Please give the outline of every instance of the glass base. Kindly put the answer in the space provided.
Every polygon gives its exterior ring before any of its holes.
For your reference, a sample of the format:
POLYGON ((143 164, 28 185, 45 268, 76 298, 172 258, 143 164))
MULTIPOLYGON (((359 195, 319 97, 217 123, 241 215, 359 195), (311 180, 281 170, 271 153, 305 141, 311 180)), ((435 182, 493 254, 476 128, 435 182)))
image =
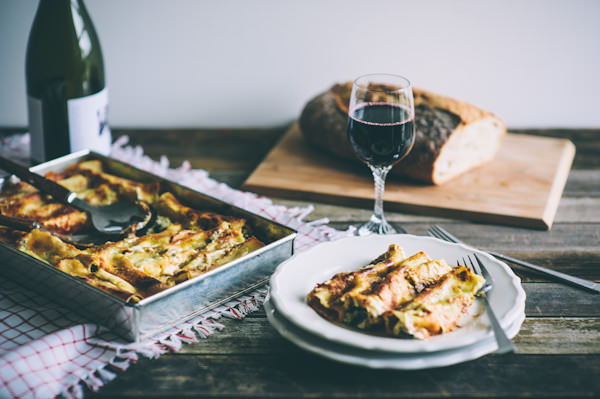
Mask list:
POLYGON ((397 232, 385 219, 381 219, 372 214, 370 221, 365 224, 359 227, 357 231, 357 235, 362 236, 373 234, 396 234, 397 232))

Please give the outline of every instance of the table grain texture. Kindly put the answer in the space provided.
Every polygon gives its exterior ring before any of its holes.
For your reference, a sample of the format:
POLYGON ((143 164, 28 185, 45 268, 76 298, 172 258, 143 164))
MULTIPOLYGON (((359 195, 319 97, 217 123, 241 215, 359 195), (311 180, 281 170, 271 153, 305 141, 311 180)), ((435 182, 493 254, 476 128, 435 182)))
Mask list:
MULTIPOLYGON (((526 295, 526 319, 514 340, 518 352, 506 355, 490 354, 479 359, 447 367, 412 371, 376 370, 337 363, 304 351, 280 336, 267 320, 263 310, 252 313, 243 320, 222 320, 225 329, 195 344, 185 345, 181 351, 154 359, 143 358, 98 392, 86 392, 86 398, 418 398, 458 397, 463 398, 563 398, 600 397, 600 294, 590 293, 549 279, 539 274, 511 265, 521 279, 526 295)), ((545 231, 470 222, 461 220, 388 212, 389 221, 404 228, 411 234, 424 234, 432 224, 438 224, 473 246, 498 252, 594 281, 600 281, 600 129, 570 130, 522 130, 513 132, 570 139, 576 146, 576 154, 552 229, 545 231)), ((112 129, 115 137, 127 135, 131 145, 141 145, 147 155, 157 160, 164 154, 176 168, 186 159, 194 167, 208 170, 213 178, 238 188, 288 128, 218 130, 168 129, 112 129)), ((306 220, 328 218, 332 227, 342 229, 366 220, 372 210, 274 198, 273 202, 289 206, 302 206, 313 204, 315 208, 306 220)))

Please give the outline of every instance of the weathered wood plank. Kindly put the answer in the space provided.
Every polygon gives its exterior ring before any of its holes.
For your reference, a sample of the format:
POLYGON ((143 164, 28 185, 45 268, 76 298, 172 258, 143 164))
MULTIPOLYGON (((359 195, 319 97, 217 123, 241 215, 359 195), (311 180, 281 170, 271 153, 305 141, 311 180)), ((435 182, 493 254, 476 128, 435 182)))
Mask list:
POLYGON ((562 284, 554 283, 530 283, 524 282, 522 285, 526 294, 526 305, 525 312, 527 317, 556 317, 560 318, 565 317, 600 317, 600 294, 593 293, 562 284))
MULTIPOLYGON (((600 317, 532 317, 528 316, 514 340, 518 354, 600 354, 600 317)), ((287 343, 268 322, 263 313, 262 317, 258 316, 239 321, 225 320, 225 329, 214 335, 197 343, 184 346, 177 356, 186 355, 225 355, 232 354, 242 355, 270 355, 280 353, 286 349, 287 343)))
POLYGON ((555 220, 555 223, 561 223, 565 222, 576 223, 600 223, 600 180, 597 182, 599 191, 596 197, 587 196, 574 198, 572 197, 563 197, 560 201, 555 220))
POLYGON ((139 145, 143 147, 145 154, 156 160, 167 153, 173 167, 177 167, 184 161, 189 161, 192 167, 211 171, 218 170, 237 170, 241 169, 249 171, 256 166, 285 130, 281 128, 266 128, 262 129, 172 129, 167 130, 159 129, 117 129, 113 131, 114 139, 126 135, 129 139, 129 144, 135 146, 139 145))
POLYGON ((589 168, 591 169, 571 169, 563 193, 563 198, 568 197, 598 197, 600 194, 600 173, 598 173, 597 169, 589 168))
POLYGON ((522 354, 600 354, 600 318, 576 318, 570 317, 561 319, 547 318, 532 318, 526 319, 514 341, 517 348, 517 353, 522 354))
POLYGON ((295 398, 301 397, 320 398, 368 398, 372 399, 396 397, 405 398, 438 398, 443 396, 505 398, 546 397, 551 392, 554 397, 591 397, 600 393, 600 355, 489 355, 477 360, 445 368, 412 371, 374 370, 335 363, 303 351, 290 344, 281 353, 262 356, 223 355, 191 356, 165 356, 152 361, 152 367, 148 367, 150 362, 144 359, 99 392, 87 396, 91 398, 115 397, 170 397, 177 391, 177 397, 216 398, 295 398), (145 381, 154 381, 150 387, 145 381))

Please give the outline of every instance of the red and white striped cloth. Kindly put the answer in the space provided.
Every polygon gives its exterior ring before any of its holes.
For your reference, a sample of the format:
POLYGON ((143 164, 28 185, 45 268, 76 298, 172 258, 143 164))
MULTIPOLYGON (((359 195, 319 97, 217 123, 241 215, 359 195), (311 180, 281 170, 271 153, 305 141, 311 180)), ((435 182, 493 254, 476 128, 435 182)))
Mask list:
MULTIPOLYGON (((217 320, 222 317, 241 318, 260 307, 267 293, 266 287, 236 299, 145 341, 137 343, 126 343, 101 326, 88 324, 80 317, 49 301, 42 296, 0 276, 0 397, 15 398, 61 397, 80 398, 84 396, 85 387, 97 392, 107 381, 114 379, 141 355, 154 358, 164 353, 178 351, 184 343, 190 343, 209 336, 224 327, 217 320)), ((168 158, 162 157, 158 163, 144 155, 142 147, 129 147, 127 137, 122 137, 114 143, 111 156, 118 159, 283 224, 298 231, 295 246, 296 251, 301 251, 317 243, 335 239, 352 234, 352 230, 339 231, 327 226, 328 220, 324 219, 308 222, 302 219, 312 211, 312 206, 304 208, 289 208, 274 204, 267 198, 234 189, 209 177, 206 171, 192 169, 187 162, 177 169, 170 168, 168 158)), ((0 155, 28 159, 29 137, 26 133, 3 139, 0 143, 0 155)))

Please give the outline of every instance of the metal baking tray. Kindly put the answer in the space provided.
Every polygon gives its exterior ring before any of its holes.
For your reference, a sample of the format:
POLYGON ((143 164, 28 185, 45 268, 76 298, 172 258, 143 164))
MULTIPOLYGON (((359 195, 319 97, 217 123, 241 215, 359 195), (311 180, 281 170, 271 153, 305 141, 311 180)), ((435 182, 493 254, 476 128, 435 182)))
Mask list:
MULTIPOLYGON (((122 162, 109 158, 88 150, 84 150, 32 167, 32 171, 43 174, 49 171, 61 171, 70 165, 86 159, 103 159, 107 173, 142 182, 159 181, 161 185, 161 192, 170 191, 182 202, 196 209, 217 212, 221 214, 242 217, 249 222, 255 235, 267 245, 260 249, 208 272, 144 299, 137 303, 131 304, 10 246, 0 241, 0 273, 7 277, 24 285, 75 311, 89 320, 107 327, 128 341, 139 341, 163 331, 264 284, 279 263, 293 255, 296 231, 252 213, 122 162)), ((0 188, 10 180, 10 176, 0 180, 0 188)))

